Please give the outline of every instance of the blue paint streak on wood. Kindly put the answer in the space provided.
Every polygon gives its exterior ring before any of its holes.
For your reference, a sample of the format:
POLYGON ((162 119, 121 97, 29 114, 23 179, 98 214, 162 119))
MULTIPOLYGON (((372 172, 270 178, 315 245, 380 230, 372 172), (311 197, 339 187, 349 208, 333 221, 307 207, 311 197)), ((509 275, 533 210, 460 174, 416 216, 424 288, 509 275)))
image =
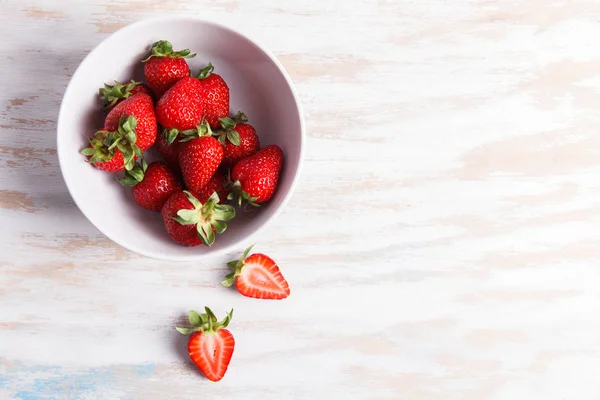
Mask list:
POLYGON ((131 382, 125 382, 122 376, 133 376, 141 380, 151 377, 154 373, 154 364, 142 364, 140 365, 117 365, 101 368, 92 368, 81 370, 77 370, 55 366, 12 366, 10 371, 0 365, 0 388, 11 393, 14 400, 76 400, 85 397, 95 398, 94 393, 107 389, 124 393, 118 400, 131 399, 131 382))

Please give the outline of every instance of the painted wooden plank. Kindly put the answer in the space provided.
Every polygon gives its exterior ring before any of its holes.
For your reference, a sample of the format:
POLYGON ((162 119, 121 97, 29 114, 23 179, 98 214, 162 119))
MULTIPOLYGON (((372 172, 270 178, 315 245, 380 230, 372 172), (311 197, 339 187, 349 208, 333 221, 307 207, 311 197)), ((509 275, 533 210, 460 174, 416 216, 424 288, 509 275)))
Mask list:
POLYGON ((379 0, 355 1, 224 1, 86 0, 80 1, 10 0, 1 3, 0 24, 0 275, 0 399, 38 399, 294 399, 596 399, 600 394, 598 382, 600 334, 597 260, 600 255, 600 140, 598 135, 600 94, 599 4, 593 1, 379 0), (227 22, 271 47, 292 76, 305 109, 309 136, 304 170, 297 192, 284 213, 258 238, 258 249, 270 253, 284 269, 293 293, 285 302, 267 303, 245 299, 217 285, 232 254, 199 263, 170 263, 141 258, 115 245, 95 230, 75 207, 60 176, 55 147, 55 128, 61 97, 73 72, 86 53, 113 31, 133 21, 165 14, 189 14, 227 22), (189 308, 206 305, 222 313, 233 306, 237 348, 227 377, 217 386, 203 379, 186 358, 185 339, 174 331, 189 308))

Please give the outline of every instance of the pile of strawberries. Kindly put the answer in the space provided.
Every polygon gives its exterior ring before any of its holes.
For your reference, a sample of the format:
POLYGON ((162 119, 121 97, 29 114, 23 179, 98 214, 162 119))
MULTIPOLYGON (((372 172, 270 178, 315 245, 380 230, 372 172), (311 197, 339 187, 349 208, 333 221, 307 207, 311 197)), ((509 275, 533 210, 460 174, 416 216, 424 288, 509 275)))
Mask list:
POLYGON ((162 40, 152 44, 150 56, 143 61, 146 84, 134 81, 124 84, 115 81, 113 85, 106 84, 99 91, 106 102, 105 108, 108 112, 102 129, 97 131, 89 140, 90 145, 81 151, 96 168, 108 172, 126 171, 120 184, 131 186, 134 200, 145 209, 160 212, 168 235, 178 243, 189 246, 213 245, 216 235, 224 232, 227 226, 225 222, 235 217, 235 207, 224 202, 231 199, 240 209, 259 205, 269 200, 276 190, 284 155, 278 146, 271 145, 261 149, 259 138, 244 113, 229 114, 229 88, 223 78, 214 72, 214 67, 210 63, 196 75, 191 74, 186 59, 196 56, 188 50, 174 51, 170 42, 162 40), (164 160, 147 164, 143 153, 155 145, 164 160))
MULTIPOLYGON (((108 172, 125 172, 120 184, 131 187, 134 201, 145 209, 160 212, 168 235, 180 244, 194 246, 201 244, 212 245, 216 235, 226 231, 225 222, 235 217, 235 208, 223 202, 231 199, 239 207, 258 206, 271 198, 276 190, 283 158, 282 150, 274 144, 261 149, 259 138, 243 112, 229 116, 229 88, 210 63, 197 76, 193 76, 185 59, 196 56, 188 50, 174 51, 169 41, 159 41, 153 44, 150 56, 143 61, 146 84, 137 82, 106 84, 99 91, 105 102, 106 115, 103 129, 97 131, 82 152, 96 168, 108 172), (164 161, 147 164, 143 156, 154 144, 164 161)), ((223 378, 230 362, 235 344, 233 336, 227 328, 232 317, 233 309, 220 322, 209 308, 205 306, 205 313, 189 312, 190 327, 176 327, 180 333, 191 334, 188 344, 190 358, 210 381, 217 381, 223 378)), ((268 256, 258 253, 249 255, 251 247, 243 253, 242 259, 228 262, 230 272, 221 283, 225 287, 234 286, 244 296, 261 299, 283 299, 289 297, 290 289, 277 264, 268 256)))

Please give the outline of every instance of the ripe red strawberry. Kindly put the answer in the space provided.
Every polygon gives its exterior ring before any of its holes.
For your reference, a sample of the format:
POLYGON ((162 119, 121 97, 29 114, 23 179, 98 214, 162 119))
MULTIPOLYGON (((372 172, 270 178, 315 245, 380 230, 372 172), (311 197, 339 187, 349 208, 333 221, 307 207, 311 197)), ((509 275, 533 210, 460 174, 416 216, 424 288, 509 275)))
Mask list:
POLYGON ((101 130, 97 132, 89 141, 90 143, 89 147, 82 150, 81 153, 91 158, 88 161, 93 164, 97 168, 106 172, 117 172, 122 171, 125 167, 123 154, 119 149, 115 148, 108 150, 109 144, 105 142, 106 132, 101 130))
POLYGON ((100 88, 99 91, 100 96, 104 99, 105 103, 104 109, 108 110, 112 109, 116 104, 129 97, 135 94, 141 93, 145 93, 152 97, 153 95, 148 85, 132 80, 126 84, 122 84, 115 80, 113 85, 104 84, 104 88, 100 88))
POLYGON ((108 114, 105 119, 104 129, 108 131, 116 131, 119 125, 119 121, 123 115, 135 117, 136 121, 135 132, 136 140, 131 145, 136 145, 141 151, 145 151, 153 145, 156 139, 157 133, 157 125, 152 98, 148 95, 144 93, 140 93, 129 97, 115 106, 108 114))
POLYGON ((96 141, 90 142, 92 150, 88 149, 82 150, 82 154, 89 156, 92 163, 112 161, 100 167, 114 172, 124 169, 130 170, 134 167, 135 159, 142 156, 142 152, 151 146, 156 138, 157 128, 151 96, 144 93, 139 93, 128 98, 116 105, 106 116, 103 130, 95 136, 96 141), (117 167, 119 160, 123 163, 121 167, 117 167), (116 159, 112 160, 116 154, 116 159))
POLYGON ((270 145, 260 150, 252 156, 245 158, 236 163, 231 172, 232 186, 232 192, 229 196, 230 200, 238 197, 239 206, 244 201, 254 206, 267 201, 271 198, 275 191, 277 186, 282 163, 283 155, 281 149, 276 145, 270 145))
POLYGON ((201 190, 197 192, 200 197, 209 197, 216 192, 219 197, 219 203, 224 203, 227 199, 228 193, 227 184, 228 182, 226 177, 220 173, 216 172, 206 185, 201 190))
POLYGON ((177 331, 183 334, 192 334, 189 339, 188 344, 188 351, 191 359, 194 363, 204 374, 208 379, 215 382, 221 380, 225 375, 233 353, 235 345, 235 341, 230 331, 226 329, 232 318, 233 308, 222 321, 218 321, 213 312, 207 307, 205 307, 205 313, 199 314, 192 310, 189 313, 189 321, 193 328, 188 328, 176 327, 177 331))
POLYGON ((137 81, 137 85, 130 91, 131 95, 134 95, 140 93, 144 93, 150 96, 154 102, 154 95, 152 91, 148 85, 144 83, 138 82, 137 81))
POLYGON ((256 153, 260 147, 259 139, 254 128, 245 122, 249 121, 244 113, 239 112, 232 118, 220 118, 219 120, 223 130, 217 133, 217 137, 219 141, 224 147, 223 166, 227 168, 235 164, 240 160, 256 153))
POLYGON ((218 128, 220 124, 219 118, 226 118, 229 114, 229 88, 221 76, 212 72, 215 70, 213 66, 210 62, 200 73, 198 77, 201 85, 201 95, 204 101, 203 107, 204 111, 203 115, 205 120, 210 124, 211 128, 218 128))
POLYGON ((136 133, 137 119, 133 116, 126 116, 125 114, 120 118, 115 131, 101 130, 97 131, 94 136, 90 139, 90 145, 82 150, 80 153, 90 157, 88 161, 101 170, 108 172, 118 172, 124 169, 131 170, 134 166, 136 157, 142 156, 142 151, 135 145, 136 139, 136 133))
POLYGON ((232 219, 235 215, 235 209, 229 205, 218 204, 219 200, 218 195, 215 193, 207 199, 187 191, 181 191, 173 194, 162 207, 161 211, 161 215, 167 232, 172 239, 181 244, 189 246, 196 246, 203 243, 207 246, 211 246, 215 240, 215 233, 220 234, 225 231, 226 227, 225 221, 232 219))
POLYGON ((178 131, 184 131, 194 129, 197 125, 201 123, 204 112, 204 105, 202 95, 201 87, 197 78, 188 76, 181 79, 166 92, 158 101, 156 107, 156 116, 158 121, 164 128, 173 132, 169 135, 176 135, 178 131))
POLYGON ((161 40, 154 43, 151 50, 152 54, 146 59, 142 61, 145 62, 144 71, 145 78, 156 97, 160 99, 163 94, 179 80, 184 77, 189 76, 189 66, 184 58, 192 58, 197 54, 190 54, 189 49, 174 52, 171 43, 165 40, 161 40))
POLYGON ((180 145, 179 160, 183 178, 187 188, 195 192, 200 191, 205 187, 217 170, 223 158, 223 147, 216 139, 211 136, 212 132, 205 121, 198 128, 195 137, 189 135, 180 145))
POLYGON ((232 286, 234 282, 238 291, 243 295, 248 297, 264 299, 283 299, 288 297, 290 293, 289 285, 281 273, 276 263, 266 255, 258 253, 248 256, 249 253, 253 246, 251 246, 244 251, 241 259, 228 262, 228 267, 233 271, 227 275, 225 280, 221 282, 222 285, 228 287, 232 286))
POLYGON ((177 170, 181 169, 180 168, 179 163, 179 153, 180 143, 177 139, 177 133, 174 140, 170 144, 168 141, 167 134, 167 130, 164 130, 163 133, 158 135, 156 142, 156 147, 158 151, 165 161, 173 168, 177 170))
POLYGON ((158 122, 166 129, 174 131, 185 131, 193 129, 205 119, 213 129, 219 126, 219 118, 227 117, 229 110, 229 89, 223 80, 219 75, 212 73, 214 67, 210 64, 200 72, 199 77, 189 76, 182 78, 167 91, 158 101, 156 107, 156 114, 158 122))
POLYGON ((182 187, 175 175, 164 162, 155 162, 148 165, 143 159, 140 165, 125 173, 125 178, 120 181, 123 186, 132 186, 132 193, 135 202, 144 208, 153 211, 159 212, 164 204, 169 198, 173 194, 182 190, 182 187))

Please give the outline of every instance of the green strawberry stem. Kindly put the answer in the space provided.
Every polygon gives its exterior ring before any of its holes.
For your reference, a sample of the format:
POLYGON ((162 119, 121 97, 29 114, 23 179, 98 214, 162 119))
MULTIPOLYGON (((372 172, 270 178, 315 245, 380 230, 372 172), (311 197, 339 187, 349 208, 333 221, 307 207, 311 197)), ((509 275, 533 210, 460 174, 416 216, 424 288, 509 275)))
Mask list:
POLYGON ((180 142, 185 142, 197 138, 208 136, 212 136, 213 132, 209 125, 207 121, 203 119, 201 123, 194 129, 187 130, 183 131, 178 131, 181 135, 180 142))
POLYGON ((215 332, 222 328, 228 327, 233 315, 233 309, 231 309, 221 321, 218 321, 215 315, 209 307, 205 307, 205 313, 200 314, 193 310, 190 310, 188 316, 191 328, 181 327, 176 327, 176 330, 182 334, 189 334, 195 332, 202 332, 206 334, 210 334, 215 332))
POLYGON ((248 121, 248 119, 244 112, 239 111, 234 115, 233 120, 238 124, 243 123, 247 123, 248 121))
POLYGON ((235 129, 238 123, 239 124, 248 122, 248 119, 244 113, 240 111, 238 111, 233 118, 226 117, 224 118, 219 118, 222 130, 216 132, 215 135, 221 144, 225 145, 226 141, 232 142, 231 143, 236 146, 240 146, 241 140, 239 133, 235 129))
POLYGON ((152 45, 151 51, 151 55, 147 58, 141 61, 146 62, 153 57, 158 57, 181 58, 192 58, 196 56, 196 53, 190 54, 190 50, 186 49, 178 51, 173 51, 172 45, 169 41, 163 40, 159 40, 152 45))
POLYGON ((170 145, 174 142, 177 137, 179 133, 179 130, 175 129, 164 129, 163 134, 164 137, 168 144, 169 145, 170 145))
POLYGON ((257 197, 252 197, 245 191, 242 188, 240 181, 239 180, 234 182, 228 181, 227 185, 230 191, 227 198, 229 200, 236 201, 240 209, 244 204, 244 209, 247 205, 254 207, 261 207, 257 202, 256 204, 257 197))
POLYGON ((214 70, 214 66, 209 62, 207 65, 207 66, 202 69, 201 70, 197 77, 199 79, 206 79, 214 70))
POLYGON ((120 119, 117 131, 110 132, 103 130, 97 131, 94 136, 90 140, 91 148, 87 147, 80 152, 87 156, 91 156, 89 162, 93 163, 110 161, 113 158, 116 148, 123 153, 125 170, 130 171, 135 167, 135 157, 142 157, 142 150, 136 145, 137 137, 136 133, 137 119, 133 116, 128 116, 123 114, 120 119))
POLYGON ((181 131, 175 128, 164 129, 163 134, 166 141, 170 145, 179 137, 179 142, 185 142, 197 138, 207 136, 213 136, 214 134, 207 121, 203 118, 201 123, 193 129, 181 131))
POLYGON ((235 217, 235 210, 231 205, 219 204, 219 196, 215 191, 203 205, 194 195, 187 191, 183 191, 194 208, 192 209, 182 209, 177 212, 177 216, 173 218, 178 223, 184 225, 195 225, 198 234, 203 244, 210 247, 215 242, 215 233, 220 234, 226 230, 227 226, 224 222, 230 220, 235 217))
POLYGON ((220 123, 223 129, 228 130, 235 128, 237 124, 236 123, 234 120, 228 117, 224 117, 226 118, 219 118, 220 123))
POLYGON ((137 162, 135 165, 130 171, 126 170, 125 173, 124 178, 118 180, 119 183, 124 186, 131 186, 129 187, 135 186, 139 183, 143 181, 145 172, 147 171, 148 165, 142 157, 139 164, 137 162))
POLYGON ((92 147, 85 147, 80 153, 91 158, 89 160, 90 163, 103 162, 110 161, 114 155, 114 151, 110 151, 107 146, 103 143, 105 136, 106 131, 97 131, 93 137, 89 141, 92 147))
POLYGON ((99 88, 99 94, 106 101, 104 108, 107 110, 109 110, 116 105, 119 100, 127 98, 131 96, 131 91, 140 83, 133 80, 126 84, 122 84, 115 80, 113 85, 104 84, 104 88, 99 88))
POLYGON ((231 287, 235 281, 237 277, 242 274, 244 265, 245 265, 245 261, 254 245, 253 244, 247 248, 243 253, 242 257, 238 260, 233 260, 228 262, 227 265, 232 272, 226 275, 224 280, 220 284, 226 287, 231 287))

